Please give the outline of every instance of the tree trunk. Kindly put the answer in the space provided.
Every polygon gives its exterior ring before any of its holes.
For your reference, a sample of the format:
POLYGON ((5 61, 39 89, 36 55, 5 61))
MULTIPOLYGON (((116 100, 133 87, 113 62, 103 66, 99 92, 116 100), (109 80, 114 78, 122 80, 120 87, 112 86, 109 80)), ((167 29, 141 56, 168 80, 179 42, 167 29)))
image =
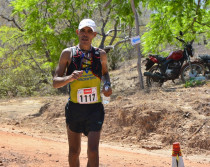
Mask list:
MULTIPOLYGON (((138 44, 136 44, 137 54, 138 52, 138 57, 137 68, 139 77, 140 87, 142 89, 144 89, 143 78, 141 70, 141 59, 142 55, 141 57, 140 45, 138 44)), ((139 26, 138 15, 135 8, 134 0, 131 0, 131 6, 135 17, 136 33, 137 37, 139 34, 139 26)))

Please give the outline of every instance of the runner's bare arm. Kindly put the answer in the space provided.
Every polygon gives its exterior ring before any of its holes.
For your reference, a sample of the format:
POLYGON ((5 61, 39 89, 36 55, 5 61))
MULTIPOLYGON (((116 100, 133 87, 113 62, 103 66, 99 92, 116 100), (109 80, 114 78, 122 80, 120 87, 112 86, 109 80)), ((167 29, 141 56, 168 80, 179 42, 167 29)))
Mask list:
POLYGON ((58 66, 57 66, 54 77, 53 78, 53 87, 55 88, 59 88, 64 86, 70 82, 71 82, 77 79, 82 76, 83 71, 74 71, 71 75, 67 76, 64 76, 66 70, 71 61, 71 51, 68 47, 67 49, 64 49, 61 54, 58 66))
POLYGON ((104 83, 103 89, 102 92, 103 92, 105 96, 110 96, 112 94, 112 90, 111 85, 110 78, 108 70, 108 63, 107 56, 105 51, 101 50, 100 53, 101 62, 102 66, 102 80, 104 83), (109 84, 109 88, 106 92, 105 89, 105 85, 108 84, 109 84))

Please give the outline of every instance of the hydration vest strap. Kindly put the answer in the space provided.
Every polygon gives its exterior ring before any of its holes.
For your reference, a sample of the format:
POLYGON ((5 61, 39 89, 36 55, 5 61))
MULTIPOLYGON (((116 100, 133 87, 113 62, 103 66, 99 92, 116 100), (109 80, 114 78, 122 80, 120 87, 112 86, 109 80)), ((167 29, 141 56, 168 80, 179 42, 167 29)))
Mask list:
POLYGON ((70 47, 72 55, 72 57, 76 55, 76 47, 70 47))

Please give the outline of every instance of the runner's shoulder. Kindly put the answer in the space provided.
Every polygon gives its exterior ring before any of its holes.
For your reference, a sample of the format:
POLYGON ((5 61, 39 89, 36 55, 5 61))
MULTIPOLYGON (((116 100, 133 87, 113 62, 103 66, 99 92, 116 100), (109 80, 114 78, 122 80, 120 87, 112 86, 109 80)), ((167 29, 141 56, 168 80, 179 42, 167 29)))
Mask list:
POLYGON ((70 59, 72 54, 71 53, 71 48, 66 48, 62 51, 61 55, 61 58, 64 59, 70 60, 68 59, 70 59))
POLYGON ((67 54, 71 53, 71 48, 65 48, 62 52, 62 54, 67 54))

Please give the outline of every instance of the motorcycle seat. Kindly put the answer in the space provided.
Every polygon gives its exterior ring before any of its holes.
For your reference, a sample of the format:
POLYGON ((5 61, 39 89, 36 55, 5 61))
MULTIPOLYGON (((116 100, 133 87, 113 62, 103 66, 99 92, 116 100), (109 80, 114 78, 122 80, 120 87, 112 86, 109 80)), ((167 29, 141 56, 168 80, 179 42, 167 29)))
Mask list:
POLYGON ((200 58, 204 60, 210 60, 210 55, 199 55, 200 58))
POLYGON ((166 60, 166 57, 165 57, 158 55, 152 55, 159 61, 157 62, 162 62, 166 60))

